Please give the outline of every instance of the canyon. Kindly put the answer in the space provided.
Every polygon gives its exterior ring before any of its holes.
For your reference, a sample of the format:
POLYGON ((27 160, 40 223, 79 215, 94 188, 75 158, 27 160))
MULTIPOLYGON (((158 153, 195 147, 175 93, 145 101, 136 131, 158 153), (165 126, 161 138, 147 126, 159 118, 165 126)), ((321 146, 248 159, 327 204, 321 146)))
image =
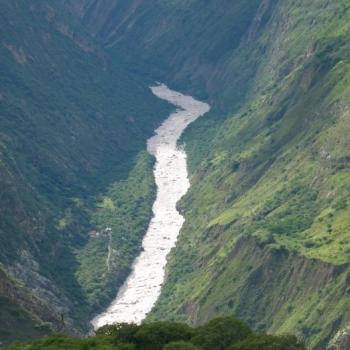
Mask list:
MULTIPOLYGON (((250 1, 190 1, 66 0, 58 4, 30 4, 18 0, 2 5, 1 18, 3 38, 0 101, 2 110, 0 142, 1 191, 0 251, 2 296, 26 314, 25 338, 37 333, 35 325, 57 329, 65 328, 76 334, 86 334, 90 320, 108 307, 132 271, 133 261, 142 251, 142 241, 152 218, 152 206, 156 198, 156 184, 153 174, 154 160, 146 151, 147 141, 174 108, 153 95, 147 86, 161 80, 170 88, 210 104, 211 110, 186 128, 179 141, 187 155, 188 178, 191 186, 176 207, 184 219, 175 248, 169 253, 166 277, 158 300, 146 320, 175 320, 200 325, 217 316, 238 315, 257 331, 276 333, 292 332, 305 339, 310 349, 346 348, 350 321, 349 306, 349 143, 350 49, 348 41, 350 9, 346 1, 319 0, 310 2, 256 0, 250 1), (112 239, 103 233, 106 227, 112 227, 112 239)), ((14 317, 6 329, 18 328, 19 318, 14 317)))

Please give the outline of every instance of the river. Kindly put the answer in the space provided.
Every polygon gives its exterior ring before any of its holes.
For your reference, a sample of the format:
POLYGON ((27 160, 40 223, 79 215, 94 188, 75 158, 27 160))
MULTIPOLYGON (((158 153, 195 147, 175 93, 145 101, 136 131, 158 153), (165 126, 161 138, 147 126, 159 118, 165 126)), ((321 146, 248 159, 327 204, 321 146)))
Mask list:
POLYGON ((191 97, 169 89, 166 85, 162 84, 150 88, 157 97, 167 101, 176 106, 177 110, 168 117, 159 128, 155 130, 155 135, 148 140, 147 145, 148 152, 156 157, 156 163, 154 169, 154 174, 157 187, 157 196, 153 206, 153 215, 142 243, 142 251, 133 264, 132 271, 116 297, 107 310, 93 319, 92 323, 95 329, 107 324, 119 323, 123 322, 140 324, 151 310, 159 297, 164 280, 167 261, 167 256, 176 243, 180 230, 184 223, 184 217, 176 210, 176 204, 186 193, 190 186, 188 178, 186 159, 186 154, 183 148, 177 146, 177 142, 188 125, 210 110, 210 106, 191 97))

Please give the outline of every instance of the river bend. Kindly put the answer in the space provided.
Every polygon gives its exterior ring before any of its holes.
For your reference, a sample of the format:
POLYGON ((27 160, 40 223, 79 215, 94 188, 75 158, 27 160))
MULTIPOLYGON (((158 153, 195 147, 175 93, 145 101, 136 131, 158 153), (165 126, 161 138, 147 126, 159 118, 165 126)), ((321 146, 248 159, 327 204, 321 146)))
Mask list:
POLYGON ((157 196, 153 206, 153 215, 142 243, 143 250, 134 262, 131 273, 119 291, 118 295, 105 312, 94 318, 92 322, 95 329, 107 324, 119 323, 123 322, 140 324, 152 309, 158 299, 165 276, 165 270, 167 262, 167 256, 172 248, 176 245, 177 238, 185 218, 176 210, 176 204, 186 193, 190 186, 188 177, 185 151, 177 146, 177 142, 188 125, 207 112, 211 107, 207 104, 196 100, 190 96, 186 96, 170 89, 166 85, 162 84, 150 88, 157 97, 167 101, 176 106, 177 110, 168 117, 159 128, 155 130, 155 135, 148 140, 147 144, 148 152, 156 157, 156 163, 154 169, 154 174, 157 187, 157 196))

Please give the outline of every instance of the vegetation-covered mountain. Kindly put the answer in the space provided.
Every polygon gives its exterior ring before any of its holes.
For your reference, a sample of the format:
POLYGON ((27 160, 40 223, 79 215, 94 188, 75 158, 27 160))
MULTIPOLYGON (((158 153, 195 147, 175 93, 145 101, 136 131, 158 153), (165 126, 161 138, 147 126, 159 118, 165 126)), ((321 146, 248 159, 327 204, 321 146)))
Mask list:
POLYGON ((2 149, 1 196, 1 257, 6 273, 4 278, 19 291, 25 288, 13 279, 20 279, 39 296, 48 295, 58 327, 62 322, 58 310, 81 323, 86 320, 92 306, 98 307, 110 300, 112 293, 125 277, 149 218, 154 189, 150 171, 153 161, 140 151, 147 136, 159 121, 167 107, 153 100, 144 81, 157 79, 209 101, 213 108, 210 114, 194 123, 184 135, 191 174, 191 190, 179 205, 187 220, 176 249, 171 253, 167 281, 151 319, 170 319, 202 324, 215 316, 238 315, 256 330, 276 333, 293 332, 306 339, 312 349, 324 349, 330 343, 331 349, 346 349, 349 343, 350 306, 349 171, 349 140, 350 49, 349 45, 350 7, 347 1, 312 0, 235 0, 132 0, 66 0, 54 5, 30 5, 23 0, 1 5, 2 47, 0 102, 3 116, 0 120, 2 149), (113 259, 106 265, 106 252, 115 249, 113 259), (112 226, 113 236, 111 241, 105 227, 112 226), (136 239, 125 241, 125 230, 136 239), (134 184, 141 184, 129 199, 134 184))
POLYGON ((0 342, 20 337, 36 336, 51 327, 61 331, 65 324, 73 324, 70 329, 86 329, 88 318, 112 297, 138 251, 141 238, 149 220, 154 193, 154 181, 151 175, 153 160, 144 153, 145 141, 168 112, 169 108, 154 97, 145 83, 126 71, 115 58, 111 60, 82 26, 57 3, 22 1, 2 1, 0 5, 0 180, 0 286, 1 311, 0 342), (122 229, 117 222, 121 217, 137 216, 128 229, 122 229), (117 240, 131 231, 129 242, 121 244, 117 240), (114 261, 116 257, 113 248, 118 243, 118 267, 114 261), (99 256, 87 254, 99 245, 99 256), (113 230, 109 237, 103 230, 109 225, 113 230), (114 196, 123 202, 117 207, 114 196), (110 220, 107 216, 112 209, 114 214, 110 220), (93 294, 101 292, 98 301, 93 294), (110 250, 111 254, 107 265, 106 258, 110 250))
POLYGON ((85 25, 112 54, 140 62, 134 70, 151 72, 154 76, 182 89, 209 99, 214 108, 212 113, 191 126, 184 137, 188 150, 192 188, 180 205, 186 217, 186 223, 179 242, 170 259, 168 280, 152 318, 168 318, 200 323, 215 315, 235 314, 247 320, 254 328, 274 332, 293 331, 306 338, 312 347, 323 349, 339 330, 347 329, 350 322, 349 293, 349 148, 348 128, 349 120, 349 60, 350 48, 348 44, 350 8, 346 1, 224 1, 129 1, 86 1, 78 14, 85 25))

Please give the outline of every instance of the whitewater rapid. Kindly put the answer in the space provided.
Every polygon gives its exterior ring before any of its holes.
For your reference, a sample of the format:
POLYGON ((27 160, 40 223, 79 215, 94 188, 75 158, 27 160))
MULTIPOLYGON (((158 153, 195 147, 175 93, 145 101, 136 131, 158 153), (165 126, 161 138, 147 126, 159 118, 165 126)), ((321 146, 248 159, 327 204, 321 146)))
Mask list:
POLYGON ((155 135, 149 139, 147 144, 148 152, 156 157, 156 163, 154 169, 154 174, 157 187, 157 196, 153 208, 153 217, 143 240, 142 251, 133 264, 132 271, 116 297, 107 310, 93 319, 92 323, 95 329, 104 325, 124 322, 140 324, 152 309, 158 299, 165 276, 165 270, 167 262, 167 256, 172 248, 176 245, 177 238, 185 218, 176 210, 176 204, 186 193, 190 186, 188 177, 185 151, 177 146, 177 142, 188 125, 210 110, 210 106, 193 98, 172 90, 162 84, 150 88, 157 97, 171 103, 177 107, 176 111, 169 116, 159 128, 155 130, 155 135))

